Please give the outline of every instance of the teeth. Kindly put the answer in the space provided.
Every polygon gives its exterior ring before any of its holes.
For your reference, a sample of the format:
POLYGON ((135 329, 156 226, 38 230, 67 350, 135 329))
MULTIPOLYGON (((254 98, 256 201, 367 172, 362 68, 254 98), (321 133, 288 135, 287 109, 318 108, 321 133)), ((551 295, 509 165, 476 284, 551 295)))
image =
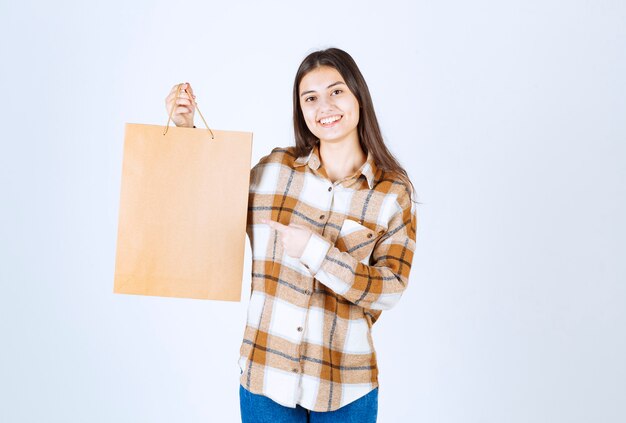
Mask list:
POLYGON ((333 116, 321 119, 320 122, 320 123, 324 124, 328 124, 336 121, 340 119, 342 117, 338 115, 334 116, 333 116))

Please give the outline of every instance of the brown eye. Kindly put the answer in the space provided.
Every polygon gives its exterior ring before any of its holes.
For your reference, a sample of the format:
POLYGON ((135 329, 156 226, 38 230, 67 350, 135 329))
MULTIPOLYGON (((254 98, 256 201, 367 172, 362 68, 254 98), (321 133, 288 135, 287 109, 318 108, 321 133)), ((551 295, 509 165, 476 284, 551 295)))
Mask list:
POLYGON ((314 101, 315 97, 311 96, 310 97, 306 97, 305 100, 305 102, 309 102, 314 101))
POLYGON ((332 94, 333 95, 337 95, 342 93, 344 91, 340 89, 337 89, 333 91, 332 94))

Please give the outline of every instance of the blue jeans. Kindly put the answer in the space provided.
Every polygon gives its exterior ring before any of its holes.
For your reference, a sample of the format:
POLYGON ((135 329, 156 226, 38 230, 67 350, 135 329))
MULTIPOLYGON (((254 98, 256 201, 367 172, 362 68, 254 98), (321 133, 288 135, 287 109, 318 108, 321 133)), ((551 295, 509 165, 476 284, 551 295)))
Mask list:
POLYGON ((320 412, 310 411, 298 405, 296 408, 285 407, 262 395, 251 393, 240 385, 240 404, 242 423, 375 423, 377 418, 378 402, 378 388, 357 400, 342 407, 337 410, 328 412, 320 412))

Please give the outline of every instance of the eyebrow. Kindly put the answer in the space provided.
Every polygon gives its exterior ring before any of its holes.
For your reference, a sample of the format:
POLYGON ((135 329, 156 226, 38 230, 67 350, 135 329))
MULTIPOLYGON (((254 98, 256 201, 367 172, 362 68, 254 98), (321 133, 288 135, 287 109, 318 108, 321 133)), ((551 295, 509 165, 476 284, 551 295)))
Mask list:
MULTIPOLYGON (((341 81, 338 81, 331 84, 327 87, 327 89, 331 88, 337 85, 344 84, 345 86, 345 83, 341 81)), ((310 93, 314 93, 316 91, 312 90, 308 90, 300 94, 300 98, 301 97, 305 95, 310 93)))

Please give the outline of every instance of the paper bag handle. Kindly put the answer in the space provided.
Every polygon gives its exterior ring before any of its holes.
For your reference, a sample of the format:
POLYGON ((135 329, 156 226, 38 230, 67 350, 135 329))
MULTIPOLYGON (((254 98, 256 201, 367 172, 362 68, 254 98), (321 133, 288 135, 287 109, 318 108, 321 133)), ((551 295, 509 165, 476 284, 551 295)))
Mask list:
MULTIPOLYGON (((211 135, 211 138, 214 139, 214 135, 203 116, 198 107, 197 104, 193 98, 193 96, 188 92, 186 87, 184 91, 188 94, 190 99, 194 104, 201 118, 211 135)), ((166 126, 163 135, 167 133, 169 128, 169 124, 171 120, 173 112, 176 107, 176 104, 174 104, 170 111, 170 112, 166 126)), ((181 89, 182 83, 178 84, 176 96, 175 98, 178 98, 181 89)))

